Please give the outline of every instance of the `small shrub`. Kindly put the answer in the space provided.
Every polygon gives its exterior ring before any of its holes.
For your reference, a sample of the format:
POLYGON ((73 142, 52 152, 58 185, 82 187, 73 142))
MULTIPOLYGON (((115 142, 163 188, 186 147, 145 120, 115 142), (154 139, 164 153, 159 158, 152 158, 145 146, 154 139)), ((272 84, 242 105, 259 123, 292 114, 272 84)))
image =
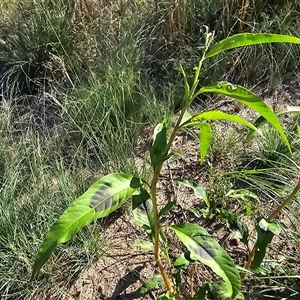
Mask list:
MULTIPOLYGON (((162 216, 173 208, 175 202, 168 202, 159 210, 157 198, 157 186, 163 163, 176 154, 171 149, 174 140, 180 130, 194 126, 200 130, 200 163, 204 161, 212 139, 212 129, 209 121, 223 120, 232 121, 250 128, 253 132, 257 130, 255 126, 237 115, 232 115, 217 110, 200 112, 193 116, 187 111, 193 100, 202 93, 216 93, 229 96, 241 103, 246 105, 258 112, 263 120, 267 120, 279 133, 288 150, 292 152, 288 139, 278 119, 272 110, 257 96, 245 88, 225 82, 219 82, 215 84, 203 87, 197 91, 202 64, 207 59, 223 51, 243 46, 261 43, 286 41, 300 44, 300 39, 287 36, 264 34, 243 34, 233 36, 220 42, 208 51, 213 39, 213 35, 207 31, 205 35, 206 40, 203 55, 195 71, 194 79, 190 85, 183 69, 185 92, 182 102, 182 109, 174 126, 170 129, 166 121, 157 125, 154 131, 153 142, 150 148, 150 160, 153 173, 150 183, 145 180, 125 173, 113 173, 105 176, 92 185, 87 191, 68 207, 46 235, 37 255, 31 278, 35 279, 39 271, 52 254, 58 244, 66 242, 75 234, 87 225, 99 218, 106 217, 125 203, 132 196, 132 212, 136 223, 144 229, 148 235, 150 242, 142 242, 143 247, 154 250, 154 256, 160 275, 152 278, 146 283, 142 289, 144 293, 152 288, 160 286, 163 281, 167 290, 158 297, 162 299, 182 299, 182 285, 181 272, 191 266, 193 271, 195 263, 199 262, 211 268, 223 281, 214 281, 204 285, 195 290, 193 284, 190 284, 189 299, 210 298, 208 299, 242 297, 241 292, 242 279, 246 278, 247 272, 239 273, 237 267, 227 253, 207 232, 204 228, 195 223, 166 224, 162 225, 162 216), (165 233, 166 229, 171 230, 184 245, 188 249, 173 260, 168 251, 172 248, 165 233), (166 137, 169 130, 171 131, 169 138, 166 137), (169 267, 165 267, 162 257, 169 267)), ((249 248, 248 260, 245 266, 245 271, 250 270, 254 272, 259 268, 266 254, 268 245, 272 242, 273 236, 280 233, 280 225, 272 221, 291 200, 300 189, 300 180, 293 191, 280 206, 273 211, 268 218, 258 217, 256 227, 257 239, 251 251, 249 245, 249 229, 238 220, 236 216, 220 209, 222 217, 227 219, 229 223, 239 229, 242 237, 241 241, 249 248)), ((192 182, 180 181, 185 185, 193 188, 196 195, 204 200, 209 210, 206 217, 217 210, 216 203, 211 204, 209 194, 203 189, 192 182)), ((226 193, 226 197, 244 201, 247 196, 258 198, 244 189, 236 190, 231 189, 226 193)))

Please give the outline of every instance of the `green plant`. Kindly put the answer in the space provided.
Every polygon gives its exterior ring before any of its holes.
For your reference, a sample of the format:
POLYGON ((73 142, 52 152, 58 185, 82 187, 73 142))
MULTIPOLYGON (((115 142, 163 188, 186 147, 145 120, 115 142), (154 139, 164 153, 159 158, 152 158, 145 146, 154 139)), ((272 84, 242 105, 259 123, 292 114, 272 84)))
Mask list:
MULTIPOLYGON (((167 122, 163 122, 157 125, 154 131, 153 143, 150 149, 150 160, 153 171, 151 182, 128 174, 120 173, 113 173, 105 176, 92 185, 87 191, 70 205, 48 232, 38 252, 34 266, 31 279, 33 280, 54 251, 58 244, 66 242, 85 226, 97 219, 105 217, 120 207, 131 197, 133 215, 138 225, 145 229, 152 243, 156 263, 160 272, 160 276, 152 278, 144 287, 143 292, 160 284, 163 279, 167 291, 161 294, 157 299, 182 299, 181 274, 190 265, 192 269, 191 274, 192 278, 196 262, 200 262, 211 268, 213 272, 222 278, 223 282, 213 282, 204 285, 197 290, 191 285, 188 299, 219 298, 228 298, 232 299, 241 297, 241 279, 237 267, 227 253, 217 242, 212 239, 205 229, 196 224, 186 223, 172 225, 161 223, 162 216, 174 206, 174 202, 169 202, 159 210, 157 198, 157 186, 161 170, 165 161, 178 154, 171 150, 174 139, 180 131, 188 127, 197 127, 200 131, 200 160, 202 164, 209 149, 213 133, 211 128, 210 121, 225 120, 235 122, 258 132, 255 126, 237 115, 232 115, 216 110, 202 112, 193 116, 187 111, 191 103, 199 95, 205 93, 216 93, 231 97, 239 102, 248 106, 257 112, 277 130, 289 151, 292 151, 289 141, 279 121, 274 113, 261 99, 245 88, 225 82, 220 82, 197 89, 202 64, 207 59, 227 50, 248 45, 273 42, 287 42, 300 44, 300 39, 289 36, 266 34, 241 34, 230 37, 220 42, 209 50, 215 36, 207 31, 205 35, 205 44, 202 57, 195 71, 194 80, 190 85, 183 69, 185 92, 182 103, 180 114, 173 128, 169 128, 167 122), (170 247, 166 233, 172 230, 187 249, 174 260, 169 253, 170 247)), ((254 269, 259 266, 264 257, 268 245, 279 230, 279 225, 271 222, 300 189, 300 181, 292 193, 268 219, 259 218, 257 228, 258 236, 257 241, 250 253, 246 268, 254 269), (261 237, 267 235, 267 240, 261 237)), ((145 242, 144 246, 149 248, 149 243, 145 242)))
POLYGON ((224 206, 228 199, 233 199, 240 203, 245 209, 247 216, 250 216, 252 213, 252 207, 250 199, 259 201, 259 197, 254 193, 247 189, 233 189, 232 186, 226 187, 221 192, 221 196, 219 192, 217 194, 214 186, 210 188, 211 193, 206 190, 194 182, 187 180, 176 179, 176 182, 182 185, 187 187, 192 188, 197 198, 203 200, 206 207, 205 209, 201 208, 191 208, 190 210, 195 216, 200 217, 201 215, 205 218, 209 218, 213 215, 219 215, 223 216, 225 211, 224 210, 224 206))

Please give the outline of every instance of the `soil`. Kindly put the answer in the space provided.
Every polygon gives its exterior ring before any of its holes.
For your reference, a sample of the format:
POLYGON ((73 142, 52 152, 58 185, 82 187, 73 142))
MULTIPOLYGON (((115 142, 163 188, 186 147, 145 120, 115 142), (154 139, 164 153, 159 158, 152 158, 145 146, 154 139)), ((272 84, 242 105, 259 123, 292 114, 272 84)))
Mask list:
MULTIPOLYGON (((155 299, 161 290, 154 290, 144 295, 140 295, 140 288, 146 281, 158 273, 154 260, 153 251, 147 251, 131 246, 138 242, 147 240, 146 234, 135 224, 129 210, 118 216, 113 222, 109 222, 101 236, 102 244, 106 245, 106 253, 88 269, 83 271, 69 290, 69 294, 65 299, 74 299, 88 300, 101 299, 106 300, 155 299)), ((210 170, 209 163, 199 164, 199 150, 198 141, 188 133, 184 133, 175 140, 173 149, 181 152, 182 156, 172 159, 163 168, 159 183, 159 204, 160 208, 169 201, 176 201, 175 210, 166 216, 164 223, 196 222, 204 227, 228 252, 237 265, 244 266, 247 259, 247 249, 234 234, 229 231, 225 223, 214 218, 208 219, 198 218, 188 210, 193 207, 205 208, 191 190, 172 183, 172 179, 176 178, 189 179, 207 188, 209 187, 208 179, 210 170)), ((300 106, 300 74, 284 78, 282 85, 271 94, 261 86, 256 86, 253 91, 263 97, 266 103, 278 111, 287 105, 300 106)), ((193 108, 197 110, 207 108, 216 108, 231 113, 237 113, 249 120, 253 120, 256 116, 253 112, 236 104, 236 102, 226 98, 217 97, 207 106, 200 102, 193 108)), ((274 239, 272 252, 271 250, 268 256, 282 263, 286 258, 282 253, 288 253, 288 257, 300 252, 299 246, 293 244, 280 236, 274 239)), ((208 268, 199 264, 196 268, 194 280, 195 286, 209 280, 214 277, 208 268)), ((175 250, 171 254, 175 255, 185 250, 172 234, 167 232, 168 237, 175 250)), ((231 168, 230 153, 219 162, 218 167, 222 170, 231 168)), ((146 155, 142 149, 152 142, 143 140, 140 144, 137 159, 146 155)), ((261 202, 259 214, 267 215, 270 209, 270 204, 261 202)), ((244 220, 250 228, 250 236, 255 232, 254 226, 255 220, 245 218, 244 220)), ((233 201, 230 205, 232 212, 240 212, 243 208, 233 201)), ((191 278, 185 276, 184 289, 187 293, 191 278)), ((279 220, 288 226, 290 221, 283 213, 279 220)), ((251 282, 247 289, 251 292, 251 282)), ((276 205, 275 201, 271 204, 276 205)))

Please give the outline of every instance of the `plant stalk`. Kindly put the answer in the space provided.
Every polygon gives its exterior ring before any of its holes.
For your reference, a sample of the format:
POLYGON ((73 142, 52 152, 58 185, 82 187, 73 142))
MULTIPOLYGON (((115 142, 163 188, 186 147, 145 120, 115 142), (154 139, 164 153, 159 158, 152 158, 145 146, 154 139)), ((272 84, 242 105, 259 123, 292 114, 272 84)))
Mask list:
POLYGON ((272 220, 276 217, 277 217, 280 212, 282 211, 285 206, 287 206, 294 196, 299 192, 300 188, 300 178, 299 176, 298 182, 296 186, 292 192, 280 206, 268 217, 267 222, 273 221, 272 220))
POLYGON ((160 254, 159 239, 161 227, 160 229, 160 221, 158 216, 158 212, 156 194, 156 186, 159 174, 159 172, 155 172, 155 173, 152 180, 151 189, 151 195, 153 206, 154 223, 155 231, 154 252, 155 259, 166 286, 167 290, 172 292, 173 290, 171 283, 165 271, 161 261, 160 254))
MULTIPOLYGON (((159 216, 158 214, 157 199, 156 195, 157 191, 157 185, 158 179, 163 165, 162 161, 155 170, 151 183, 150 187, 150 191, 153 207, 153 214, 155 231, 154 246, 154 255, 161 274, 165 283, 167 290, 173 292, 173 288, 171 282, 166 273, 162 264, 160 256, 160 247, 159 243, 160 231, 161 229, 159 216)), ((179 129, 180 124, 184 114, 185 110, 182 110, 180 115, 172 132, 165 150, 166 154, 168 153, 179 129)), ((176 293, 175 296, 178 300, 182 298, 176 293)))
POLYGON ((191 273, 191 279, 190 292, 190 296, 193 297, 194 297, 195 292, 194 291, 194 280, 195 268, 195 264, 192 264, 191 273))
MULTIPOLYGON (((160 221, 158 213, 157 200, 156 194, 157 190, 157 184, 158 180, 164 161, 161 161, 158 165, 154 171, 150 187, 150 191, 153 207, 153 213, 155 233, 154 242, 154 255, 161 274, 166 285, 167 291, 173 292, 174 291, 170 280, 167 275, 162 264, 160 256, 160 229, 161 231, 160 221)), ((196 69, 195 75, 191 91, 185 96, 184 100, 184 104, 179 117, 173 129, 169 139, 165 150, 165 154, 167 155, 178 132, 185 112, 194 98, 195 91, 197 87, 199 81, 199 77, 202 64, 205 58, 205 55, 208 48, 213 39, 213 34, 208 34, 208 28, 207 30, 206 41, 202 57, 196 69)), ((177 300, 181 300, 181 296, 175 291, 175 296, 177 300)))

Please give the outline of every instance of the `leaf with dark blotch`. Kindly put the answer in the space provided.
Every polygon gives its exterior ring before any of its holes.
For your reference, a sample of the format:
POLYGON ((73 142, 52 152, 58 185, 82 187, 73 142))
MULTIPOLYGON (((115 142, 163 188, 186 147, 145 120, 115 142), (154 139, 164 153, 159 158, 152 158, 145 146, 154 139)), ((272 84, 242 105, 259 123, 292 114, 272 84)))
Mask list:
POLYGON ((174 230, 176 234, 182 242, 187 248, 191 254, 191 259, 199 261, 211 268, 214 272, 222 278, 226 284, 227 290, 231 298, 234 298, 240 292, 241 286, 241 281, 239 273, 235 265, 229 256, 223 248, 215 241, 211 238, 205 229, 195 224, 189 223, 184 224, 169 226, 170 229, 174 230))
POLYGON ((101 218, 106 216, 117 209, 142 185, 141 180, 130 175, 126 174, 117 173, 107 175, 95 183, 81 196, 68 207, 47 233, 45 238, 37 254, 31 278, 33 280, 37 275, 41 268, 50 257, 58 244, 66 242, 72 238, 82 228, 98 218, 101 218))
POLYGON ((256 249, 255 253, 250 269, 253 270, 257 269, 261 264, 265 256, 266 252, 267 246, 271 243, 274 236, 279 234, 281 229, 279 224, 277 223, 268 223, 264 218, 260 219, 256 227, 257 234, 256 249))

